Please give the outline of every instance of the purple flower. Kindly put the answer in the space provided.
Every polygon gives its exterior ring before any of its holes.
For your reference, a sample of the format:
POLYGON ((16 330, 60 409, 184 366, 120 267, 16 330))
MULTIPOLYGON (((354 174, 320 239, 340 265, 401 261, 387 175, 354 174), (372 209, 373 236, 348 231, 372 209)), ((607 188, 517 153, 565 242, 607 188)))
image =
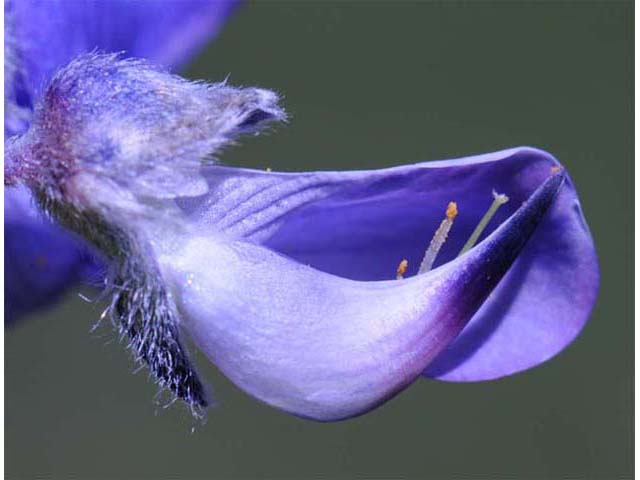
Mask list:
MULTIPOLYGON (((112 301, 106 313, 131 340, 131 348, 139 360, 147 363, 159 382, 196 409, 208 405, 207 395, 179 337, 184 328, 208 358, 241 388, 262 401, 296 415, 324 421, 341 419, 364 413, 392 397, 422 375, 452 381, 490 380, 528 369, 551 358, 575 338, 588 318, 598 288, 598 269, 593 243, 570 178, 550 154, 531 148, 519 148, 473 157, 361 172, 278 173, 217 166, 216 155, 240 134, 259 131, 266 124, 285 119, 277 94, 261 89, 189 82, 137 60, 123 60, 114 55, 83 55, 56 73, 39 102, 29 131, 7 143, 8 178, 31 188, 42 207, 65 226, 88 240, 109 259, 112 301), (493 189, 508 195, 510 201, 481 221, 492 200, 493 189), (479 222, 489 224, 469 249, 465 244, 479 222)), ((507 197, 496 194, 495 208, 507 197)))
MULTIPOLYGON (((161 2, 114 0, 5 0, 5 137, 25 132, 30 123, 34 107, 54 72, 77 56, 94 50, 122 52, 127 56, 143 57, 172 68, 180 67, 206 42, 217 34, 222 24, 237 2, 233 0, 165 0, 161 2)), ((21 315, 52 303, 72 284, 81 279, 101 284, 101 267, 83 243, 43 218, 33 204, 27 189, 7 188, 5 192, 5 311, 7 322, 13 321, 21 315)))

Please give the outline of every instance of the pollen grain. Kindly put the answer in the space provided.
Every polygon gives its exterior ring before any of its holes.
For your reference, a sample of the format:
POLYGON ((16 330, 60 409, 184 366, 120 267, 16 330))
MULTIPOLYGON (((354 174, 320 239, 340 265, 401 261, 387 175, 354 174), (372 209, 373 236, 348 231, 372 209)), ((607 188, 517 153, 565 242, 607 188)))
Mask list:
POLYGON ((450 202, 447 207, 446 212, 446 217, 451 220, 452 220, 456 217, 458 213, 457 204, 456 202, 450 202))

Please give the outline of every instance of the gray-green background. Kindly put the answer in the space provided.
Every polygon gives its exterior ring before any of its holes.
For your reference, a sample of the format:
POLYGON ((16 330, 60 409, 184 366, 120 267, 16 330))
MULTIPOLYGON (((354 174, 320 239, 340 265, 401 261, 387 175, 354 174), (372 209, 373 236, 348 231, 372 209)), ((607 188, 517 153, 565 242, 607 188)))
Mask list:
POLYGON ((158 412, 151 402, 156 390, 143 371, 133 376, 130 359, 108 328, 89 333, 100 308, 84 303, 74 291, 56 309, 34 315, 5 334, 6 468, 8 478, 397 478, 630 478, 632 474, 632 283, 633 7, 631 2, 400 2, 304 3, 264 1, 238 11, 221 34, 185 72, 191 78, 219 80, 229 74, 233 84, 266 86, 282 92, 292 121, 269 136, 249 139, 223 157, 229 163, 289 170, 369 168, 473 154, 526 144, 550 150, 566 165, 576 184, 599 251, 602 273, 601 292, 593 316, 579 339, 553 361, 525 374, 485 384, 450 384, 422 380, 381 408, 361 418, 334 424, 316 424, 276 411, 247 397, 198 357, 198 363, 214 388, 220 405, 210 412, 207 424, 190 433, 193 422, 183 409, 175 406, 158 412))

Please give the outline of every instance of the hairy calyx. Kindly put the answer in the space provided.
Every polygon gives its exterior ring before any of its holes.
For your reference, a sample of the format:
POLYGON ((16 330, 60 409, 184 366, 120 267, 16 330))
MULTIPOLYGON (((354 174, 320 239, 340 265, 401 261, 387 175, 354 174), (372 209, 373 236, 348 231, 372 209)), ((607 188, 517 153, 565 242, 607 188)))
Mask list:
POLYGON ((40 189, 36 196, 43 209, 66 227, 83 236, 108 258, 110 267, 105 283, 107 290, 106 294, 111 296, 111 301, 101 317, 110 319, 122 336, 128 338, 130 350, 136 362, 147 365, 161 387, 166 388, 190 406, 197 417, 209 403, 205 389, 189 359, 188 354, 180 339, 177 309, 164 284, 147 240, 134 230, 111 223, 95 211, 78 209, 71 204, 55 200, 40 189))
POLYGON ((155 237, 161 237, 169 230, 181 228, 173 199, 205 194, 208 187, 199 172, 201 165, 214 162, 213 156, 239 134, 257 132, 265 123, 286 118, 275 93, 262 89, 229 87, 226 83, 212 84, 190 82, 156 68, 140 60, 122 59, 117 55, 88 54, 75 59, 52 78, 35 110, 33 120, 27 133, 7 141, 5 182, 30 186, 43 210, 59 222, 88 240, 110 263, 106 284, 112 299, 103 316, 111 319, 125 337, 136 360, 147 365, 159 383, 188 404, 197 415, 208 403, 204 388, 180 339, 178 311, 174 300, 164 284, 154 251, 155 237))

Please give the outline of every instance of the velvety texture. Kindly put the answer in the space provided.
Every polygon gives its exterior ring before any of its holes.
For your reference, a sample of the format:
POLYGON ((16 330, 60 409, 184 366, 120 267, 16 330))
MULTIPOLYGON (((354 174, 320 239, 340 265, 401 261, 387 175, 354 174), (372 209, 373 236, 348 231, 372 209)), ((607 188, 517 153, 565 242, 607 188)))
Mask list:
MULTIPOLYGON (((5 2, 5 137, 22 133, 28 128, 34 106, 54 72, 80 54, 92 51, 122 52, 126 56, 142 57, 170 68, 180 67, 209 40, 216 35, 237 2, 232 0, 217 1, 203 0, 130 1, 124 0, 10 0, 5 2)), ((6 236, 5 259, 5 317, 9 322, 22 314, 47 305, 56 300, 66 288, 81 279, 98 282, 100 270, 95 268, 96 260, 84 245, 42 218, 29 195, 5 186, 5 226, 6 236), (51 260, 45 263, 38 261, 44 254, 51 260), (37 263, 40 268, 31 268, 37 263)))
MULTIPOLYGON (((394 278, 398 263, 404 258, 409 260, 408 277, 415 274, 429 241, 442 219, 448 202, 457 201, 459 212, 448 238, 436 260, 436 267, 454 259, 492 201, 492 190, 509 195, 510 201, 500 209, 485 231, 484 237, 518 208, 558 163, 550 154, 533 148, 517 148, 479 156, 362 172, 279 173, 220 167, 205 167, 203 171, 211 190, 207 195, 183 201, 182 207, 203 230, 213 229, 263 245, 319 270, 355 280, 382 280, 394 278)), ((575 189, 568 179, 555 202, 510 271, 455 341, 425 372, 426 376, 453 381, 487 380, 518 372, 542 363, 560 351, 576 337, 587 320, 597 294, 599 274, 593 241, 583 217, 575 189)))

